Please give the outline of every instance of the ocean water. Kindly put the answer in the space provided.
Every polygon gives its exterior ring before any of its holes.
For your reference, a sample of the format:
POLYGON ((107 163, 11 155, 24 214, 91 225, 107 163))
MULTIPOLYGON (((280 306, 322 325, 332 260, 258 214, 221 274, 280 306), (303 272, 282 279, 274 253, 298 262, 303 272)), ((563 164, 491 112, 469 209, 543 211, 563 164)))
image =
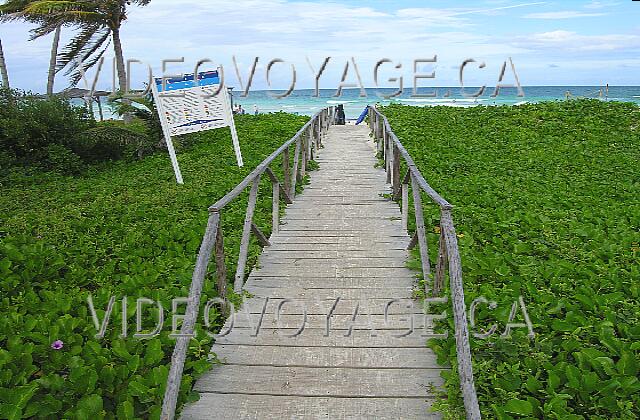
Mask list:
MULTIPOLYGON (((603 100, 628 101, 640 104, 640 86, 610 86, 606 96, 605 87, 593 86, 534 86, 523 87, 524 97, 519 97, 515 88, 501 88, 497 97, 491 97, 494 88, 486 88, 484 94, 476 98, 463 97, 459 87, 445 87, 435 88, 437 97, 412 97, 412 88, 405 89, 402 95, 387 100, 381 95, 391 95, 395 89, 365 89, 367 96, 361 98, 359 89, 345 89, 340 97, 335 97, 335 90, 321 89, 318 97, 314 97, 314 90, 295 90, 290 96, 280 99, 273 98, 268 91, 249 92, 248 97, 241 97, 240 92, 235 92, 233 96, 234 102, 241 104, 247 113, 253 113, 254 103, 260 112, 275 112, 280 111, 310 115, 325 107, 340 104, 344 105, 346 117, 350 119, 357 118, 367 105, 397 103, 416 106, 450 106, 463 107, 483 105, 517 105, 527 102, 536 102, 554 100, 564 100, 568 91, 572 98, 578 97, 599 98, 603 100)), ((474 93, 478 88, 466 88, 464 93, 474 93)), ((425 89, 425 94, 435 89, 425 89)))
MULTIPOLYGON (((469 98, 462 95, 459 87, 421 88, 421 93, 437 92, 437 97, 413 97, 411 88, 405 89, 402 95, 387 100, 382 95, 391 95, 395 89, 365 89, 366 96, 362 97, 359 89, 344 89, 340 97, 335 97, 336 89, 320 89, 318 98, 314 96, 315 92, 311 89, 295 90, 287 97, 278 99, 273 97, 271 91, 250 91, 247 97, 243 97, 239 91, 233 92, 232 99, 235 104, 240 104, 248 114, 254 114, 254 104, 260 113, 279 112, 286 112, 304 115, 311 115, 325 107, 343 104, 347 119, 356 119, 367 105, 397 103, 416 106, 453 106, 457 107, 503 105, 518 105, 523 103, 556 100, 564 100, 568 91, 572 97, 598 98, 602 100, 633 102, 640 105, 640 86, 610 86, 607 95, 603 86, 533 86, 523 87, 524 97, 519 97, 515 88, 501 88, 497 97, 492 97, 495 88, 491 87, 486 88, 484 94, 476 98, 469 98)), ((113 114, 103 97, 103 115, 104 119, 117 118, 113 114)), ((478 89, 470 86, 465 92, 472 93, 478 89)), ((97 108, 94 104, 94 113, 99 117, 97 108)))

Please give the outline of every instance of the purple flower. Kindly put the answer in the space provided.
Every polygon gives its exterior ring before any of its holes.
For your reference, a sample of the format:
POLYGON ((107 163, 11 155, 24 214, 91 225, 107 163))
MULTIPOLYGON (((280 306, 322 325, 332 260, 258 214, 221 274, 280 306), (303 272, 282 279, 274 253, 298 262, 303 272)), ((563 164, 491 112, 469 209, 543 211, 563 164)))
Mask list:
POLYGON ((62 349, 64 344, 63 341, 59 340, 56 340, 51 344, 51 348, 55 350, 59 350, 62 349))

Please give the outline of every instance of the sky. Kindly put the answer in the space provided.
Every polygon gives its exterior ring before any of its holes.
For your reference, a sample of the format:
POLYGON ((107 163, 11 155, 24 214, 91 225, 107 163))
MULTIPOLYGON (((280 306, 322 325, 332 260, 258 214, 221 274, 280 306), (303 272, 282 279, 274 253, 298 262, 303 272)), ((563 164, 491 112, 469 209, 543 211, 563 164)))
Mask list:
MULTIPOLYGON (((343 1, 239 0, 230 1, 174 0, 152 0, 149 6, 131 8, 122 30, 125 58, 140 60, 150 65, 155 76, 162 76, 162 60, 184 58, 184 64, 169 63, 165 74, 192 72, 198 60, 211 59, 209 67, 222 66, 227 85, 241 87, 233 62, 234 56, 244 83, 248 77, 249 69, 256 56, 258 61, 251 89, 287 89, 295 67, 295 89, 314 88, 315 79, 313 69, 317 72, 326 57, 331 57, 319 82, 321 88, 337 89, 348 61, 345 83, 358 83, 354 61, 363 86, 375 87, 374 70, 379 59, 391 60, 380 66, 377 87, 396 87, 401 77, 405 90, 413 87, 415 74, 435 73, 432 79, 417 79, 418 86, 460 86, 459 69, 464 60, 475 59, 464 68, 464 86, 496 85, 503 63, 508 62, 504 83, 514 83, 511 61, 522 86, 547 85, 640 85, 640 1, 623 0, 577 1, 526 1, 498 0, 424 1, 396 0, 343 1), (285 60, 271 66, 268 85, 266 70, 270 61, 275 59, 285 60), (431 63, 413 63, 425 59, 436 60, 431 63)), ((30 25, 23 23, 0 24, 0 33, 12 87, 41 92, 45 90, 51 36, 28 42, 30 25)), ((98 80, 98 88, 109 90, 112 82, 111 67, 106 64, 98 80)), ((133 65, 132 70, 133 88, 141 87, 146 74, 143 65, 133 65)), ((56 91, 68 86, 67 78, 60 72, 56 79, 56 91)), ((73 35, 73 28, 64 28, 63 41, 73 35)))

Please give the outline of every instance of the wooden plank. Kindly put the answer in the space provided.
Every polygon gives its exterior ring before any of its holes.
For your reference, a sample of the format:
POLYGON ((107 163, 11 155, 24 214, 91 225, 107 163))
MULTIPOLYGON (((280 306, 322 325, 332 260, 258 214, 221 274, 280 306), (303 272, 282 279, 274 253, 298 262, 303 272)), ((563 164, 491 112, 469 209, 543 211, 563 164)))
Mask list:
POLYGON ((256 298, 250 298, 244 302, 241 308, 237 310, 238 312, 255 314, 260 314, 264 312, 265 314, 274 313, 280 308, 280 313, 285 314, 300 314, 306 312, 311 315, 326 315, 330 313, 338 315, 352 315, 358 306, 358 313, 365 314, 384 314, 385 310, 389 314, 405 314, 410 313, 417 314, 421 314, 425 312, 423 303, 417 301, 409 298, 397 299, 389 306, 389 299, 377 299, 353 300, 341 299, 336 303, 335 299, 325 299, 321 300, 309 299, 297 299, 280 306, 283 299, 273 298, 269 299, 265 307, 264 299, 256 298))
POLYGON ((312 259, 356 258, 385 258, 406 259, 409 253, 403 249, 364 249, 342 250, 335 249, 327 250, 310 250, 298 249, 294 247, 287 249, 282 247, 282 245, 273 245, 268 248, 265 248, 260 258, 297 259, 297 258, 312 259))
POLYGON ((406 369, 385 369, 383 373, 370 369, 331 368, 281 367, 222 365, 213 367, 211 372, 202 376, 195 384, 194 390, 202 392, 218 392, 272 395, 358 397, 394 397, 398 398, 415 397, 427 398, 429 386, 441 386, 443 382, 439 369, 412 369, 413 374, 407 375, 406 369))
POLYGON ((277 270, 279 265, 283 265, 289 268, 294 268, 315 269, 319 267, 324 268, 406 268, 406 262, 400 259, 391 257, 391 258, 384 257, 374 258, 365 257, 355 258, 316 259, 294 258, 290 258, 260 256, 260 266, 273 265, 277 270))
POLYGON ((232 394, 202 393, 198 402, 184 410, 181 418, 185 420, 238 419, 300 419, 304 418, 343 419, 367 419, 388 420, 401 418, 414 419, 420 418, 435 419, 440 419, 441 415, 429 413, 433 399, 417 398, 354 398, 308 397, 232 394))
POLYGON ((357 245, 358 246, 363 246, 367 245, 373 248, 377 245, 392 247, 393 245, 406 248, 410 241, 407 237, 379 238, 366 238, 366 240, 357 236, 316 236, 309 234, 283 237, 279 235, 272 245, 274 247, 289 244, 329 244, 349 246, 357 245))
POLYGON ((291 289, 283 290, 275 288, 268 288, 251 285, 251 286, 246 285, 246 290, 253 295, 257 297, 283 298, 296 299, 300 298, 313 299, 333 299, 338 298, 351 300, 356 299, 362 300, 371 299, 391 299, 397 297, 406 297, 411 296, 412 288, 394 288, 372 289, 346 289, 342 288, 330 289, 291 289))
POLYGON ((231 334, 216 339, 216 344, 237 344, 257 346, 271 346, 275 345, 285 348, 303 346, 345 348, 363 347, 368 348, 388 347, 401 348, 419 348, 426 352, 431 351, 425 347, 427 338, 423 332, 406 335, 406 328, 395 330, 382 330, 378 331, 366 330, 353 330, 350 335, 346 335, 346 330, 331 329, 327 337, 326 328, 314 329, 305 329, 303 334, 294 335, 298 328, 286 330, 262 328, 256 336, 254 328, 234 328, 231 334))
POLYGON ((367 278, 363 277, 349 278, 322 278, 304 277, 296 278, 288 277, 284 278, 260 277, 252 274, 246 284, 264 287, 316 289, 350 288, 359 289, 396 287, 413 287, 417 281, 416 277, 390 278, 367 278))
POLYGON ((324 267, 320 266, 307 269, 303 267, 290 267, 284 266, 280 267, 266 266, 254 270, 252 274, 259 277, 331 277, 335 278, 344 277, 362 277, 371 278, 382 277, 386 278, 391 277, 410 277, 416 273, 407 268, 367 267, 324 267))
POLYGON ((215 344, 212 349, 218 360, 225 364, 230 364, 250 366, 267 366, 326 367, 362 368, 374 369, 395 368, 439 368, 435 354, 414 348, 368 348, 294 347, 285 350, 279 346, 220 345, 215 344))
POLYGON ((300 334, 304 336, 306 328, 318 329, 327 328, 327 320, 329 320, 329 330, 347 330, 351 328, 355 330, 405 330, 401 333, 419 334, 432 330, 426 319, 424 314, 377 314, 366 314, 359 311, 355 315, 351 314, 327 314, 280 314, 276 313, 251 315, 241 312, 234 314, 233 325, 229 324, 228 327, 237 328, 257 328, 260 322, 260 328, 273 329, 300 329, 300 334))

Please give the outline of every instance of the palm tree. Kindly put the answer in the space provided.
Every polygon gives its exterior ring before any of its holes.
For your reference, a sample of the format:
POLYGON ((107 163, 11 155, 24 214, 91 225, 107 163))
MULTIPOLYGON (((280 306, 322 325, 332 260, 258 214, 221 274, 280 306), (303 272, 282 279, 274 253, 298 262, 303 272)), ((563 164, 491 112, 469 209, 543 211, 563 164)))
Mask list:
POLYGON ((127 18, 127 6, 133 5, 140 6, 147 6, 151 0, 100 0, 52 1, 42 0, 31 3, 30 10, 37 13, 45 12, 56 15, 64 22, 78 26, 80 31, 58 56, 57 68, 62 69, 69 64, 69 68, 66 74, 70 74, 72 83, 77 83, 81 77, 78 69, 81 62, 84 69, 88 68, 96 64, 104 54, 112 40, 116 64, 116 71, 120 89, 126 90, 126 76, 124 59, 120 34, 121 25, 127 18))
POLYGON ((0 21, 24 20, 25 21, 38 24, 39 26, 31 30, 31 35, 29 40, 34 40, 50 33, 54 32, 50 56, 50 61, 48 70, 47 87, 47 96, 53 95, 55 75, 59 69, 57 69, 57 58, 61 29, 64 23, 60 19, 60 17, 50 13, 44 13, 33 8, 37 6, 38 1, 28 0, 9 0, 0 6, 0 21))
POLYGON ((10 87, 9 82, 8 74, 3 52, 1 40, 0 38, 0 70, 2 82, 2 87, 7 89, 10 87))

